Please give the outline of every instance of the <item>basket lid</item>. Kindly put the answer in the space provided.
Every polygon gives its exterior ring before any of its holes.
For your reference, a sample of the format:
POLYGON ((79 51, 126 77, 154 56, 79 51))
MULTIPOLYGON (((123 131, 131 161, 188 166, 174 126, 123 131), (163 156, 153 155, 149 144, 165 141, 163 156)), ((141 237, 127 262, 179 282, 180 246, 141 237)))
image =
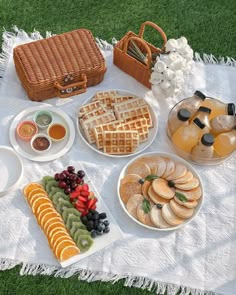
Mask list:
POLYGON ((94 75, 104 69, 105 69, 105 61, 97 45, 91 32, 86 29, 80 29, 65 33, 48 38, 32 42, 18 46, 14 49, 14 57, 21 64, 27 80, 31 83, 37 83, 43 81, 47 81, 47 82, 64 79, 68 74, 77 75, 84 73, 88 75, 94 75))

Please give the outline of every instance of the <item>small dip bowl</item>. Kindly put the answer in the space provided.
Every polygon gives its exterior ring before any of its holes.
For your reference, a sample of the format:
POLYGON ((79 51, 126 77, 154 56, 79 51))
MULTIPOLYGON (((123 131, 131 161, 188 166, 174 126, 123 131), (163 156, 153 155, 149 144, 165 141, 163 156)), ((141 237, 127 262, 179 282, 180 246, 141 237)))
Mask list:
POLYGON ((16 131, 17 135, 21 140, 26 141, 30 141, 35 134, 38 133, 38 127, 35 122, 27 120, 20 122, 17 126, 16 131))
POLYGON ((50 137, 47 135, 42 133, 38 133, 32 138, 30 144, 31 144, 31 148, 37 153, 42 153, 48 151, 51 147, 52 143, 50 137))
POLYGON ((40 110, 42 111, 37 111, 34 115, 33 119, 34 121, 40 129, 45 129, 51 124, 53 120, 53 116, 51 112, 46 110, 40 110))
POLYGON ((48 136, 50 137, 52 141, 57 142, 62 141, 65 137, 67 133, 67 130, 65 126, 59 123, 53 123, 48 127, 47 132, 48 136))

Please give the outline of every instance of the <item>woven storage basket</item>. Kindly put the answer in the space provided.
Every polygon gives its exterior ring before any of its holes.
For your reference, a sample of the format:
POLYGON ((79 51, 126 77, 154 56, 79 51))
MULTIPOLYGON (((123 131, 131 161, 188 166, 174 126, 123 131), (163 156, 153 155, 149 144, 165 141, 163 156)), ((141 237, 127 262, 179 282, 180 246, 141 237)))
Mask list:
POLYGON ((153 53, 159 53, 164 52, 165 45, 167 40, 167 38, 163 30, 159 26, 149 21, 145 21, 141 26, 138 35, 131 31, 130 31, 118 42, 114 48, 113 63, 122 70, 127 73, 133 77, 138 81, 147 87, 151 88, 150 80, 151 70, 151 61, 153 53), (156 29, 160 34, 163 40, 162 48, 158 48, 143 39, 144 30, 146 25, 148 25, 156 29), (139 46, 140 50, 147 53, 147 66, 128 54, 127 51, 129 43, 132 39, 139 46))
POLYGON ((17 73, 28 95, 31 100, 40 101, 57 96, 63 98, 82 93, 86 91, 86 87, 95 85, 99 83, 103 80, 106 69, 105 61, 95 41, 91 32, 85 29, 80 29, 74 31, 62 34, 45 39, 18 46, 14 50, 14 60, 17 73))

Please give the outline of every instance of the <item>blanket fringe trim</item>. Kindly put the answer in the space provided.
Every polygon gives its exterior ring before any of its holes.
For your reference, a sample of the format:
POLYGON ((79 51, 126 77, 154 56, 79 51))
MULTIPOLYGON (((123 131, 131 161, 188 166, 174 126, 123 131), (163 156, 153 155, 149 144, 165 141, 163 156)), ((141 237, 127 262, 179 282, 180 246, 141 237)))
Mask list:
MULTIPOLYGON (((0 78, 4 76, 5 71, 7 67, 8 61, 12 54, 14 45, 15 38, 20 38, 29 37, 34 40, 38 40, 43 38, 39 32, 35 30, 31 33, 27 34, 24 30, 20 30, 17 26, 13 26, 13 32, 4 31, 2 37, 3 38, 2 51, 0 54, 0 78)), ((201 62, 207 64, 217 64, 236 67, 236 59, 229 57, 218 57, 218 58, 211 54, 205 54, 201 55, 195 51, 194 56, 194 61, 201 62)), ((96 42, 100 49, 105 50, 113 50, 113 46, 118 42, 114 37, 111 44, 106 41, 96 37, 96 42)), ((54 35, 50 32, 46 32, 46 38, 50 37, 54 35)))
POLYGON ((25 275, 52 275, 56 277, 64 278, 68 278, 72 276, 78 275, 78 279, 89 283, 97 281, 108 282, 114 284, 120 280, 124 279, 124 286, 129 287, 134 287, 139 288, 153 292, 157 294, 176 295, 174 294, 183 295, 217 295, 219 294, 210 291, 206 291, 179 285, 168 283, 158 281, 142 277, 127 275, 121 275, 109 273, 91 271, 87 270, 80 269, 76 269, 72 267, 68 268, 60 268, 56 266, 52 266, 43 264, 34 264, 22 263, 14 261, 7 259, 0 259, 0 271, 6 270, 22 264, 20 275, 24 276, 25 275))

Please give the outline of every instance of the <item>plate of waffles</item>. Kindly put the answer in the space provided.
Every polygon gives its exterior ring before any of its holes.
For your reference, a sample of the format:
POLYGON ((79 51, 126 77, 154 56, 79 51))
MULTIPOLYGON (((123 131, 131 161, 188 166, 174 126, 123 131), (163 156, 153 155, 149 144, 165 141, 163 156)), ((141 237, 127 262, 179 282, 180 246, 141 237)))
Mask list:
POLYGON ((151 230, 162 231, 169 231, 178 229, 189 223, 196 217, 200 210, 203 202, 203 186, 199 175, 193 167, 188 162, 177 156, 166 153, 153 152, 140 155, 130 161, 123 169, 120 174, 117 187, 117 191, 120 203, 124 210, 131 219, 140 225, 151 230))
POLYGON ((128 157, 142 152, 151 145, 155 138, 158 130, 158 125, 157 118, 151 106, 146 102, 144 98, 140 97, 133 93, 123 90, 107 90, 97 92, 91 97, 86 100, 84 104, 80 108, 78 113, 77 126, 78 132, 85 143, 93 150, 101 154, 112 157, 128 157))

